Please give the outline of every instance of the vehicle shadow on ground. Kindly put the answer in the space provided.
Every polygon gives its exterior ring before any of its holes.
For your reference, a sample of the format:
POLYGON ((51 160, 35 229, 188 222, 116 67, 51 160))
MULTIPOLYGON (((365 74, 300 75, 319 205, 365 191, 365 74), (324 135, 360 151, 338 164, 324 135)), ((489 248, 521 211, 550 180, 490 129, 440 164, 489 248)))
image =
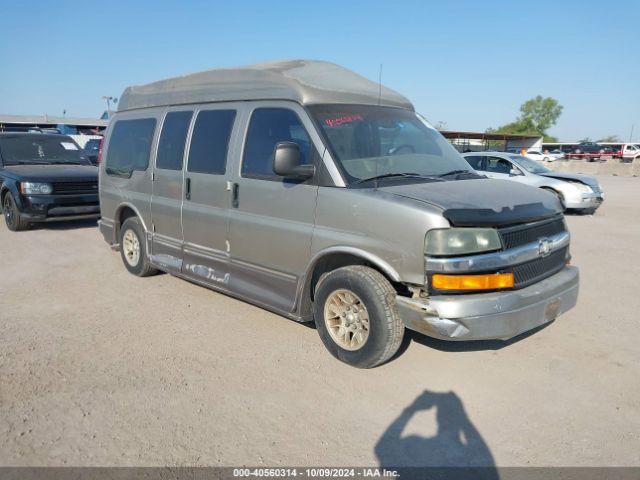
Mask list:
POLYGON ((460 398, 453 392, 433 392, 426 389, 392 422, 375 445, 374 451, 380 465, 384 468, 398 470, 401 478, 468 478, 492 480, 499 478, 494 459, 486 443, 466 414, 460 398), (431 436, 411 435, 403 436, 403 431, 418 412, 431 410, 435 409, 437 425, 436 434, 431 436))
POLYGON ((36 223, 32 224, 29 230, 31 231, 40 230, 69 230, 87 228, 96 228, 98 219, 86 219, 84 220, 74 220, 64 221, 48 222, 36 223))
MULTIPOLYGON (((508 340, 487 340, 465 341, 449 341, 436 339, 405 328, 405 334, 401 344, 398 350, 389 361, 389 363, 401 356, 409 347, 414 342, 424 346, 444 352, 468 352, 492 350, 499 350, 524 340, 542 330, 555 322, 554 320, 545 324, 541 325, 508 340)), ((300 322, 300 325, 310 329, 317 330, 314 321, 309 322, 300 322)))

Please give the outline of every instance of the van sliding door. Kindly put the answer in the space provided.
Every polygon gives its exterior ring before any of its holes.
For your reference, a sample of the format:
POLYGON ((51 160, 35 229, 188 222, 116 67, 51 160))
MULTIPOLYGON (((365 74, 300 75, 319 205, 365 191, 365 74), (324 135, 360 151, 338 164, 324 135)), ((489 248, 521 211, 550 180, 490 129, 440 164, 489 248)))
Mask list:
POLYGON ((227 183, 227 159, 230 149, 230 142, 237 112, 233 107, 228 104, 215 108, 204 107, 197 114, 190 141, 188 156, 184 177, 184 197, 182 209, 182 222, 184 238, 182 273, 201 281, 223 289, 227 288, 229 281, 228 263, 229 259, 227 239, 229 223, 230 192, 227 183))

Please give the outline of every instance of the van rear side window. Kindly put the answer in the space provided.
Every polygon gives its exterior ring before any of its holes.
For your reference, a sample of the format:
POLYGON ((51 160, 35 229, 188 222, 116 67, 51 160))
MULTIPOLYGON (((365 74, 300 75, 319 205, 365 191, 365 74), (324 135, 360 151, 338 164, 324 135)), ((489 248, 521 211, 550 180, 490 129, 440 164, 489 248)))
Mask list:
POLYGON ((129 177, 133 171, 138 170, 143 171, 147 169, 149 161, 151 146, 156 124, 155 118, 143 118, 145 119, 125 120, 116 121, 109 141, 105 169, 106 173, 110 175, 129 177))
POLYGON ((186 138, 193 113, 192 111, 180 111, 176 112, 168 112, 162 126, 156 159, 156 168, 172 170, 182 170, 183 160, 186 138))
POLYGON ((226 170, 226 160, 229 141, 236 113, 234 110, 208 110, 199 112, 196 121, 192 135, 188 159, 188 171, 197 173, 224 174, 226 170))

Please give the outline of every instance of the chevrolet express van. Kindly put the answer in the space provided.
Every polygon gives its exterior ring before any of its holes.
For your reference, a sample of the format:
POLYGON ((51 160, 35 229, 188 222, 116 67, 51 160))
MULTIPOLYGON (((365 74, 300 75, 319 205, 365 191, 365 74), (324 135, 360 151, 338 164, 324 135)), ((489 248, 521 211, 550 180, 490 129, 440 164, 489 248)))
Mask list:
POLYGON ((107 132, 100 164, 101 231, 106 241, 120 251, 125 268, 141 278, 161 270, 265 308, 300 322, 314 321, 322 341, 333 356, 356 367, 369 368, 389 360, 398 350, 406 328, 443 340, 508 339, 555 319, 577 303, 578 269, 569 265, 569 236, 558 200, 550 193, 512 182, 488 179, 475 173, 458 153, 400 94, 331 63, 312 61, 283 61, 230 69, 212 70, 125 89, 107 132))

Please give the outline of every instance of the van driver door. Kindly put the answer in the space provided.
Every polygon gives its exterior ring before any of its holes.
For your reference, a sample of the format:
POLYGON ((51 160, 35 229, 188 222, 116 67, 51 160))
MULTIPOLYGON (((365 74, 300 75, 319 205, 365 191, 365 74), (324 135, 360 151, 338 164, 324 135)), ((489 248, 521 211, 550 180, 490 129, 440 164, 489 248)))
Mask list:
POLYGON ((276 144, 283 141, 294 142, 300 146, 301 163, 320 164, 322 143, 303 109, 298 105, 279 102, 255 102, 251 111, 242 152, 237 158, 241 162, 233 168, 231 218, 229 230, 230 254, 230 289, 236 293, 285 312, 294 311, 297 284, 309 261, 314 224, 318 186, 313 178, 306 180, 286 179, 273 173, 273 154, 276 144))
POLYGON ((186 141, 194 112, 183 108, 178 110, 169 110, 165 115, 158 144, 153 173, 153 182, 151 202, 152 234, 151 261, 169 272, 180 273, 182 265, 182 246, 183 242, 182 227, 182 207, 184 182, 183 177, 183 166, 186 141))

